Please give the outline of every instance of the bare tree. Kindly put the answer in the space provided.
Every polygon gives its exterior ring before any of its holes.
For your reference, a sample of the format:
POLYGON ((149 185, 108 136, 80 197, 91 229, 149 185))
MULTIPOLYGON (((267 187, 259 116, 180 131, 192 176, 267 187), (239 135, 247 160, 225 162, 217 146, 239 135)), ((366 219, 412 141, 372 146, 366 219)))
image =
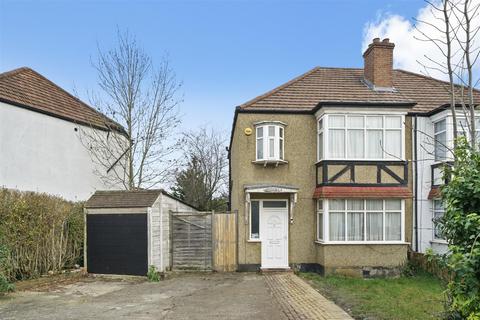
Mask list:
POLYGON ((420 35, 417 39, 421 41, 427 41, 433 43, 444 59, 439 61, 432 58, 426 53, 425 57, 430 65, 419 62, 424 69, 427 76, 430 70, 438 71, 448 76, 448 83, 444 86, 450 97, 450 108, 453 120, 453 137, 457 139, 457 132, 464 132, 469 138, 470 144, 473 149, 477 149, 476 124, 476 104, 479 100, 474 98, 477 94, 474 89, 478 83, 474 78, 474 69, 478 67, 477 62, 480 50, 476 42, 477 35, 480 30, 479 17, 480 2, 468 0, 443 0, 439 2, 426 1, 435 20, 433 22, 417 20, 417 30, 420 35), (457 109, 460 105, 465 119, 462 129, 457 127, 458 120, 457 109))
POLYGON ((177 173, 176 185, 173 188, 176 195, 182 197, 187 201, 191 198, 195 203, 192 204, 207 210, 215 209, 212 203, 215 199, 221 198, 225 196, 227 190, 228 172, 227 173, 228 164, 226 148, 227 142, 224 133, 202 127, 196 131, 187 132, 183 134, 182 142, 184 145, 184 157, 187 161, 186 168, 177 173))
POLYGON ((174 132, 180 121, 177 105, 182 101, 178 97, 181 86, 169 64, 168 58, 164 57, 157 69, 153 64, 152 60, 139 45, 134 37, 127 32, 123 33, 117 31, 118 44, 115 48, 105 51, 98 49, 98 59, 92 63, 98 74, 98 85, 101 90, 96 94, 90 94, 90 102, 98 110, 114 120, 115 125, 108 121, 103 125, 109 129, 107 133, 96 130, 82 130, 82 140, 90 151, 93 159, 101 168, 98 172, 103 179, 113 184, 122 184, 126 189, 149 188, 165 181, 172 175, 174 162, 172 156, 180 144, 173 138, 174 132), (125 128, 124 132, 113 127, 119 125, 125 128))

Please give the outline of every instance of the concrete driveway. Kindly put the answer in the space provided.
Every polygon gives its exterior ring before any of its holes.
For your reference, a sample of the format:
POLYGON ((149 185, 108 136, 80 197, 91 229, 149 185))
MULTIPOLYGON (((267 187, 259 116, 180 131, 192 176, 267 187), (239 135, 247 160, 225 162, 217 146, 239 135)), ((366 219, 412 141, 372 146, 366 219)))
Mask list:
POLYGON ((270 291, 263 276, 250 273, 233 273, 231 274, 196 274, 176 276, 158 283, 150 283, 143 280, 132 280, 93 278, 83 278, 72 284, 59 285, 45 290, 19 292, 0 298, 0 320, 13 319, 135 319, 272 319, 281 320, 286 318, 270 291))

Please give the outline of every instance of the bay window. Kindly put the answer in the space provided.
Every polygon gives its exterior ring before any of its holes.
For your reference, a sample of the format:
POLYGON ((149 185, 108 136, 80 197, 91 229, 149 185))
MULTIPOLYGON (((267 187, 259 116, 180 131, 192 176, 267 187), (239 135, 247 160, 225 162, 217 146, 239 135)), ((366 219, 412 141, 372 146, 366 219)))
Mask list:
POLYGON ((263 122, 256 125, 256 161, 265 160, 276 160, 276 161, 284 159, 284 124, 277 122, 263 122))
POLYGON ((434 149, 435 161, 441 161, 446 160, 447 152, 447 147, 446 149, 447 141, 446 119, 443 119, 439 121, 434 123, 434 149))
POLYGON ((393 115, 389 116, 383 115, 344 115, 328 114, 320 118, 317 124, 318 131, 317 144, 318 153, 317 160, 328 159, 367 159, 371 160, 390 159, 403 159, 403 117, 400 115, 393 115))
POLYGON ((403 241, 403 204, 402 200, 394 199, 326 199, 317 201, 317 240, 328 242, 360 242, 364 243, 375 242, 398 242, 403 241))

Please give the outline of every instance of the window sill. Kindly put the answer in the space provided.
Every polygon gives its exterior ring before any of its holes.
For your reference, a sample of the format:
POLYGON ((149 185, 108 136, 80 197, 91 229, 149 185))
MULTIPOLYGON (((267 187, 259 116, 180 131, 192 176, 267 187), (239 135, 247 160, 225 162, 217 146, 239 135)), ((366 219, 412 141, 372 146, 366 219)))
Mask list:
POLYGON ((279 165, 288 164, 288 161, 284 160, 276 159, 270 159, 266 160, 255 160, 251 162, 254 164, 262 165, 265 167, 268 165, 273 165, 277 167, 279 165))
POLYGON ((446 240, 440 239, 433 239, 435 240, 431 240, 430 243, 440 244, 447 245, 448 245, 448 242, 446 240))
POLYGON ((397 241, 327 241, 329 242, 325 241, 316 240, 315 243, 321 245, 407 245, 411 244, 409 242, 397 241))
POLYGON ((259 243, 262 241, 259 239, 250 239, 246 241, 249 243, 259 243))

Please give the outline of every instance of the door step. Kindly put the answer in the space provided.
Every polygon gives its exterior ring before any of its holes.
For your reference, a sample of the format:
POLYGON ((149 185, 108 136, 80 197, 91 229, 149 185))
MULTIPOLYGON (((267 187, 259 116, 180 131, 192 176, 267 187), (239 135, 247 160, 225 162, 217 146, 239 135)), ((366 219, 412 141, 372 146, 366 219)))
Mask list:
POLYGON ((293 273, 293 270, 289 267, 287 268, 260 268, 260 272, 263 273, 293 273))

